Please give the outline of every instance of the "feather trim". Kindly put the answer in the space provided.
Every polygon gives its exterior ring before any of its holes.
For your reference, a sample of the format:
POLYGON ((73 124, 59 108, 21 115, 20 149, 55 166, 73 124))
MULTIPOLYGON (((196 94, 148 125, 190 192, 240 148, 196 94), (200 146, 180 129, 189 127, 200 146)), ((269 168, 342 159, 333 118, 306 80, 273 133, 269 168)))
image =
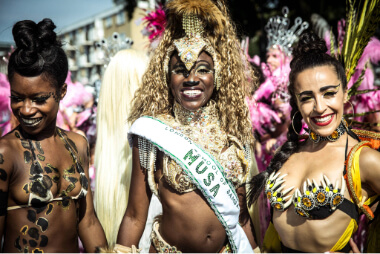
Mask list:
POLYGON ((356 0, 348 0, 349 10, 347 17, 347 22, 345 34, 345 38, 343 44, 341 55, 340 57, 345 66, 347 78, 348 82, 350 80, 355 71, 356 67, 365 47, 368 43, 371 37, 374 33, 380 20, 380 10, 379 6, 380 0, 366 0, 359 3, 359 8, 355 8, 356 0))

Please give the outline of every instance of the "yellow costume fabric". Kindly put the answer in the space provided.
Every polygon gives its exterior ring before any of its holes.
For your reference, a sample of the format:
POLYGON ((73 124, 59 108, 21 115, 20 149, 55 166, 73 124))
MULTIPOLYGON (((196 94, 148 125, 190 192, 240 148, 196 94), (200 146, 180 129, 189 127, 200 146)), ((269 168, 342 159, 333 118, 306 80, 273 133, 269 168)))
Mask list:
POLYGON ((346 180, 349 187, 350 193, 352 197, 355 202, 371 223, 369 230, 365 251, 365 252, 372 253, 380 252, 380 221, 379 217, 375 217, 370 207, 380 195, 376 195, 367 199, 363 198, 361 188, 360 171, 359 162, 359 158, 360 152, 363 147, 368 147, 379 150, 380 144, 380 134, 378 133, 362 130, 354 130, 353 129, 354 133, 363 141, 358 144, 351 150, 350 155, 346 164, 347 175, 346 180), (353 154, 351 157, 351 152, 353 154), (349 158, 352 157, 352 160, 349 158))

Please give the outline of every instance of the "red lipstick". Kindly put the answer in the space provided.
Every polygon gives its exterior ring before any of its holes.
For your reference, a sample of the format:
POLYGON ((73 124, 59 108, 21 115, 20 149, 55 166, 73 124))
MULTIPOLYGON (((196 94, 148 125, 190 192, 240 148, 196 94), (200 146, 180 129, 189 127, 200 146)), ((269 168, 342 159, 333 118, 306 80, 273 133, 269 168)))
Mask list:
POLYGON ((316 124, 318 126, 326 126, 330 124, 333 120, 334 118, 334 114, 330 114, 331 116, 330 120, 329 120, 325 122, 319 122, 314 119, 317 119, 324 118, 330 115, 326 115, 319 117, 314 117, 310 119, 314 122, 312 123, 316 124))

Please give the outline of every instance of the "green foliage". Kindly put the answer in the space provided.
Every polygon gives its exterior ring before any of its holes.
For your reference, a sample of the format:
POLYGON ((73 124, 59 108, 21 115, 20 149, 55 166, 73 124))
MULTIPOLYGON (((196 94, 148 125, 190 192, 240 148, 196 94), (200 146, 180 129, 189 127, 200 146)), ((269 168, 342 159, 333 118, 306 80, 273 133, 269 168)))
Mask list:
POLYGON ((360 1, 358 5, 355 0, 347 0, 347 4, 349 8, 346 19, 346 32, 340 59, 344 64, 346 71, 347 80, 349 81, 354 73, 359 60, 364 50, 370 39, 374 35, 380 20, 380 8, 379 6, 380 0, 368 0, 360 1))

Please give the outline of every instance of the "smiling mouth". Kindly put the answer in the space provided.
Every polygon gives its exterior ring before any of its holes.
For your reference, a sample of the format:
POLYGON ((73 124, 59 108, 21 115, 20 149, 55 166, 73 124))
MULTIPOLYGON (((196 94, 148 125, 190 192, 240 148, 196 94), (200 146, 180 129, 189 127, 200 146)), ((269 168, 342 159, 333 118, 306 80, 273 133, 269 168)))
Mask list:
POLYGON ((320 126, 324 126, 330 124, 333 119, 333 114, 330 114, 330 115, 319 117, 313 117, 312 119, 315 124, 320 126))
POLYGON ((42 117, 38 118, 21 118, 21 120, 24 124, 25 125, 29 127, 33 127, 37 125, 42 121, 42 117))
POLYGON ((188 89, 190 90, 184 90, 180 93, 182 93, 184 97, 191 98, 196 98, 200 96, 203 92, 202 90, 196 89, 192 90, 188 89))

